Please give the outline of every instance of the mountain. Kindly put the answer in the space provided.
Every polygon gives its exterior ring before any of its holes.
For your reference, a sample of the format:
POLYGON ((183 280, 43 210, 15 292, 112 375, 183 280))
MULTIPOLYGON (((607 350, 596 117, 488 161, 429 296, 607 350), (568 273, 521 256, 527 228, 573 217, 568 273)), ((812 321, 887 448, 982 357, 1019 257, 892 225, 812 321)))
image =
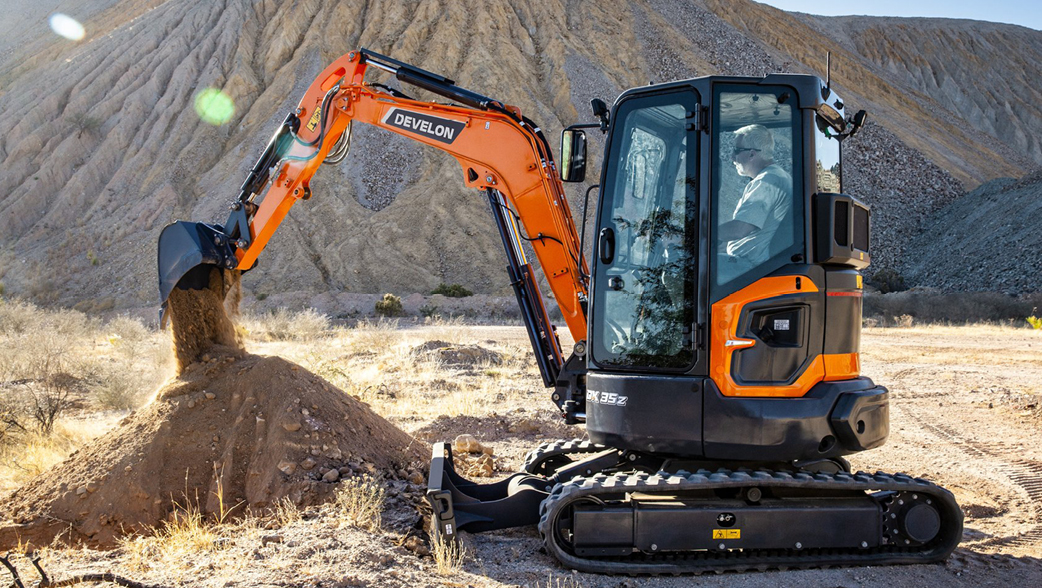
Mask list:
MULTIPOLYGON (((53 3, 18 0, 0 18, 5 41, 0 47, 0 280, 9 294, 30 296, 39 302, 99 311, 156 304, 155 245, 159 230, 172 219, 223 220, 226 206, 278 124, 328 61, 361 46, 454 78, 460 85, 518 106, 553 138, 566 125, 590 118, 589 98, 612 100, 625 88, 698 75, 758 75, 781 70, 824 75, 826 51, 832 53, 831 81, 850 107, 870 111, 870 125, 845 147, 847 190, 874 205, 874 268, 900 269, 913 240, 936 212, 986 180, 1023 175, 1041 165, 1037 137, 1039 61, 1042 33, 1010 25, 894 18, 824 18, 788 13, 746 0, 638 1, 513 0, 509 2, 352 0, 342 2, 251 0, 82 0, 61 3, 62 10, 83 23, 88 35, 78 43, 59 38, 41 23, 53 3), (201 121, 192 104, 205 88, 220 88, 234 100, 231 122, 216 127, 201 121)), ((374 129, 360 128, 345 163, 320 170, 312 184, 316 197, 295 207, 244 284, 248 296, 297 291, 305 296, 331 291, 376 293, 428 291, 439 283, 460 283, 477 292, 501 294, 510 291, 500 248, 483 197, 462 187, 457 164, 448 156, 374 129)), ((584 187, 568 187, 573 211, 580 212, 584 187)))

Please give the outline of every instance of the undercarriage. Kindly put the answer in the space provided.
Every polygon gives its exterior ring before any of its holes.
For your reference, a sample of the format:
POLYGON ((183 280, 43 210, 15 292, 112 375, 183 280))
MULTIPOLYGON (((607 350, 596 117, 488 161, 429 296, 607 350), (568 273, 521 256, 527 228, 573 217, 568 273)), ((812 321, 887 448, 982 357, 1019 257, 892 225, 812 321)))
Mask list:
POLYGON ((428 497, 433 508, 436 533, 449 540, 460 530, 476 532, 536 523, 547 551, 568 567, 587 572, 611 574, 660 574, 800 568, 840 565, 876 565, 942 561, 954 550, 962 534, 963 515, 950 492, 924 480, 900 474, 853 472, 842 458, 799 463, 724 463, 622 451, 576 440, 545 444, 528 455, 524 471, 495 484, 478 485, 459 476, 453 471, 451 448, 446 443, 435 444, 428 497))

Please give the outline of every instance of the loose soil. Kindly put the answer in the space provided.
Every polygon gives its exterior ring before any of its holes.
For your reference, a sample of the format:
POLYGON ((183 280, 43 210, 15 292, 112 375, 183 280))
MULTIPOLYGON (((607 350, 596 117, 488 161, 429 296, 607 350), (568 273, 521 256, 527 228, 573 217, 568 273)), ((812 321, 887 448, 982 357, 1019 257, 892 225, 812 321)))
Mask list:
POLYGON ((148 534, 175 511, 193 508, 222 517, 263 511, 285 498, 299 506, 327 501, 341 478, 364 474, 386 479, 422 479, 427 448, 363 404, 302 367, 276 357, 246 354, 224 305, 224 294, 230 291, 235 312, 238 272, 223 276, 214 269, 208 289, 172 291, 169 307, 179 375, 160 389, 152 402, 124 419, 115 428, 0 502, 6 521, 0 520, 0 551, 28 542, 40 547, 56 540, 112 548, 120 537, 132 533, 148 534))

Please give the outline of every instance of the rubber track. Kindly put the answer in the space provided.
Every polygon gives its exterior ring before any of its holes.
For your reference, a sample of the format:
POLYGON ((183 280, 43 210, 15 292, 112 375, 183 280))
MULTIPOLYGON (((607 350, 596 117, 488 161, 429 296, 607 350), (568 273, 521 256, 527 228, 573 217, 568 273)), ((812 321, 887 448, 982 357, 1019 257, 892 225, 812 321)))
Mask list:
POLYGON ((925 563, 943 561, 954 550, 962 536, 963 514, 950 492, 927 481, 902 474, 869 473, 807 474, 761 470, 757 472, 721 470, 714 472, 701 470, 695 474, 641 473, 591 476, 556 485, 541 507, 539 530, 547 550, 566 566, 585 572, 612 574, 648 575, 800 568, 829 566, 925 563), (685 491, 749 487, 816 490, 855 491, 908 491, 925 494, 936 499, 943 523, 940 535, 924 547, 883 546, 865 549, 804 549, 698 551, 687 554, 651 555, 640 553, 627 557, 610 557, 590 559, 572 555, 555 542, 553 528, 558 517, 570 503, 585 497, 633 492, 670 494, 685 491))
POLYGON ((595 444, 589 441, 578 439, 571 440, 560 440, 542 444, 527 454, 523 467, 524 472, 535 473, 538 466, 542 461, 558 455, 595 453, 606 450, 606 446, 595 444))

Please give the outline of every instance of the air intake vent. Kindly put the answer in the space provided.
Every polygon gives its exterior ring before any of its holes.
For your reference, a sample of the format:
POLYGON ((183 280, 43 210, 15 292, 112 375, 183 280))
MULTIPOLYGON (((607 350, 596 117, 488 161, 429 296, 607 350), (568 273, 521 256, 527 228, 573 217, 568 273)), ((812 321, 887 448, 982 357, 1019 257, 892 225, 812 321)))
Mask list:
POLYGON ((867 267, 870 262, 869 248, 870 220, 870 210, 867 205, 847 195, 828 193, 821 193, 814 196, 814 235, 812 241, 815 245, 814 257, 815 263, 826 265, 841 265, 861 269, 867 267))
POLYGON ((850 243, 849 236, 849 215, 850 203, 842 201, 835 201, 834 238, 838 246, 842 247, 848 247, 850 243))
POLYGON ((867 207, 855 205, 854 209, 853 224, 853 247, 861 251, 869 252, 869 220, 870 214, 867 207))

